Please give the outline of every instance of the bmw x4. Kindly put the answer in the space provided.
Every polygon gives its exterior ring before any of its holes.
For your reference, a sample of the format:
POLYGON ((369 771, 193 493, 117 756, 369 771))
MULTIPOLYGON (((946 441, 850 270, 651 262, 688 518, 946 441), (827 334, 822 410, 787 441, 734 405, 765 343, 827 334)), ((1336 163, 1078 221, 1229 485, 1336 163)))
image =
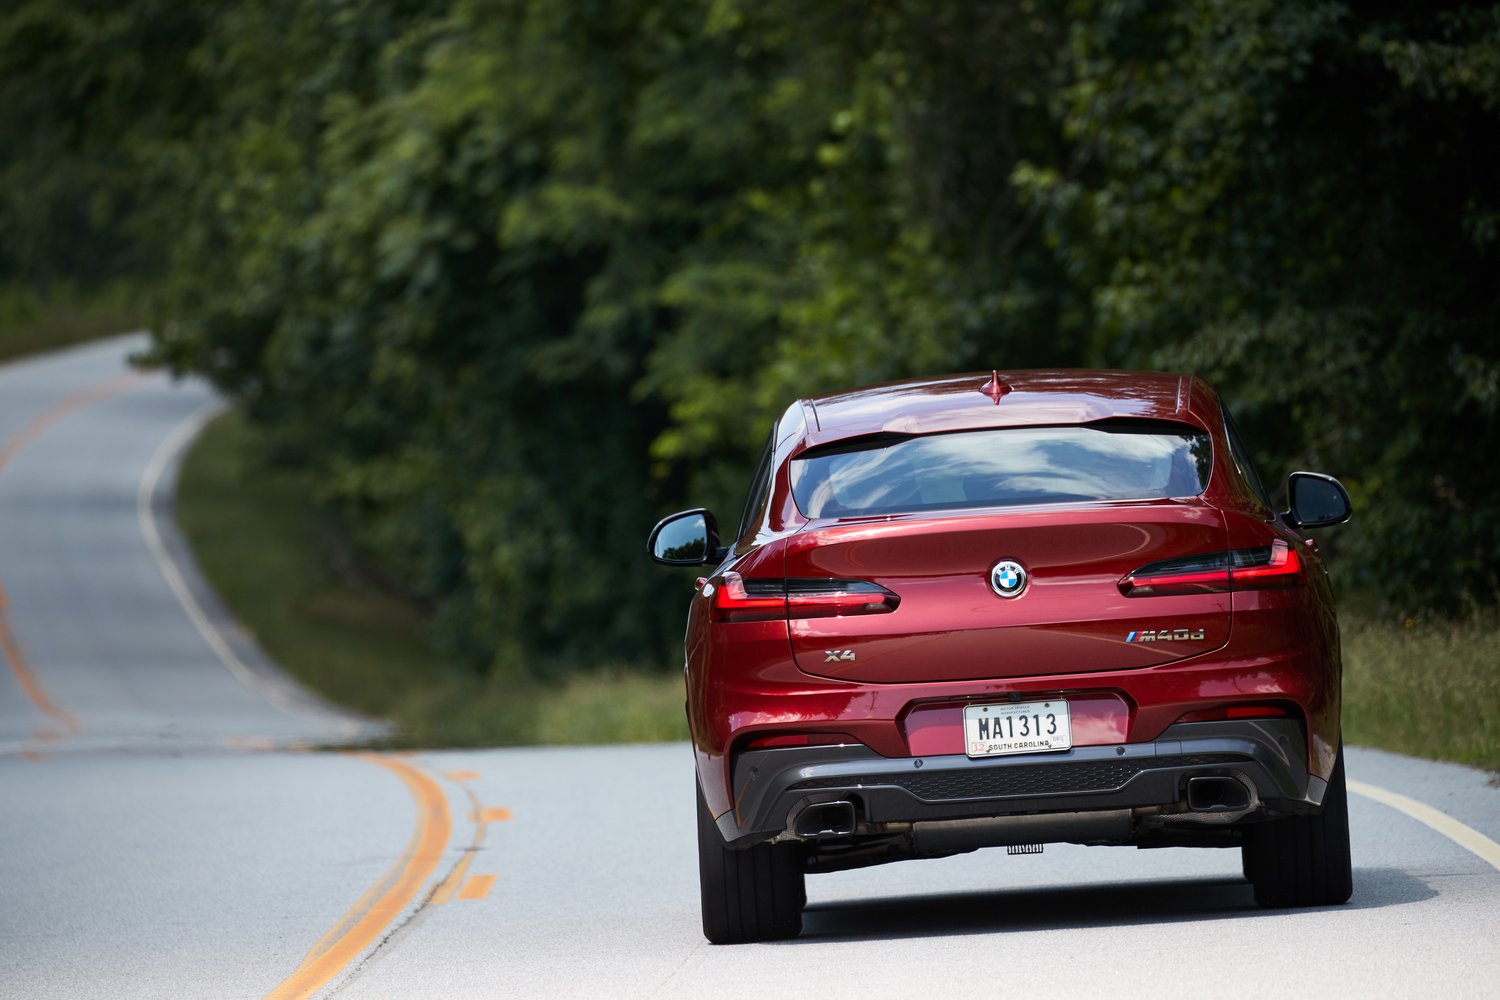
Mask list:
POLYGON ((1195 376, 1109 371, 1014 371, 887 384, 792 403, 773 427, 733 536, 724 537, 709 510, 688 510, 660 521, 648 541, 653 559, 672 566, 704 566, 688 611, 685 650, 687 705, 696 770, 702 920, 705 936, 716 944, 782 938, 800 933, 806 875, 998 846, 1031 852, 1048 843, 1238 849, 1257 902, 1272 907, 1340 904, 1352 893, 1341 735, 1339 634, 1326 573, 1310 531, 1347 520, 1350 500, 1336 479, 1303 471, 1288 477, 1288 510, 1277 512, 1216 392, 1195 376))

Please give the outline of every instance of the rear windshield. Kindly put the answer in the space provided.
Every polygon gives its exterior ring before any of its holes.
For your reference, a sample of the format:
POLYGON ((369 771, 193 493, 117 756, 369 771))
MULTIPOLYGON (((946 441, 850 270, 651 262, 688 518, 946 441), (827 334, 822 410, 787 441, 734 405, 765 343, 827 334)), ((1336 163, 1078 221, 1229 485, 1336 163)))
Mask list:
POLYGON ((810 518, 862 516, 972 507, 1000 507, 1046 503, 1152 499, 1201 495, 1208 479, 1212 455, 1208 435, 1182 424, 1132 423, 1011 428, 904 437, 885 436, 814 449, 793 460, 790 471, 793 494, 801 511, 810 518))

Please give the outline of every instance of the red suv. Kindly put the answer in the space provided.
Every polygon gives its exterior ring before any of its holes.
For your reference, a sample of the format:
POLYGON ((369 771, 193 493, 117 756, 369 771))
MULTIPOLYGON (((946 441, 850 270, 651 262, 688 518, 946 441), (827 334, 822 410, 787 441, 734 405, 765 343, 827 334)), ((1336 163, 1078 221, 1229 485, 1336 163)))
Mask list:
POLYGON ((1288 479, 1289 511, 1276 513, 1217 394, 1195 376, 1109 371, 1016 371, 882 385, 793 403, 773 428, 736 533, 723 547, 714 517, 702 508, 665 518, 650 535, 650 554, 665 565, 712 565, 690 604, 685 644, 687 706, 697 766, 702 924, 710 942, 741 942, 797 935, 808 874, 998 846, 1034 851, 1047 842, 1239 848, 1258 903, 1269 906, 1337 905, 1352 893, 1341 742, 1339 635, 1327 577, 1309 531, 1350 517, 1348 493, 1333 478, 1299 471, 1288 479))

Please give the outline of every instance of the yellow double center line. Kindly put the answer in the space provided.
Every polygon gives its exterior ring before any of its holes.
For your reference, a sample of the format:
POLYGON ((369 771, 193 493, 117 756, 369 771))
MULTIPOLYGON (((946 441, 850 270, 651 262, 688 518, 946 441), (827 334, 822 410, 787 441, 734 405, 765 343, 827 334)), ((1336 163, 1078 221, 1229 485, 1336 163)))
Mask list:
MULTIPOLYGON (((409 790, 418 809, 414 829, 405 850, 387 872, 361 896, 343 917, 311 948, 298 968, 268 995, 266 1000, 286 1000, 309 997, 325 986, 378 939, 416 897, 441 862, 452 834, 452 821, 446 795, 436 781, 418 769, 394 757, 358 753, 358 758, 395 774, 409 790)), ((125 391, 149 377, 149 373, 129 372, 73 393, 42 413, 0 446, 0 472, 30 443, 68 416, 125 391)), ((76 717, 49 695, 27 659, 10 620, 8 598, 0 584, 0 651, 24 693, 37 709, 60 725, 65 736, 75 734, 81 729, 76 717)), ((473 851, 482 844, 485 824, 501 810, 478 810, 476 802, 476 839, 460 865, 434 890, 445 902, 463 880, 473 851)), ((475 888, 473 898, 482 898, 494 876, 482 876, 489 881, 475 888)), ((469 889, 466 885, 457 895, 464 899, 469 889)))
POLYGON ((122 392, 150 377, 152 373, 141 371, 130 371, 71 394, 38 416, 10 438, 0 450, 0 471, 4 468, 20 451, 53 426, 70 415, 122 392))
POLYGON ((413 833, 405 852, 389 872, 373 885, 315 946, 294 973, 267 995, 265 1000, 290 1000, 312 996, 370 946, 409 904, 436 869, 449 843, 452 826, 446 795, 436 781, 418 769, 396 758, 360 753, 356 757, 395 773, 403 782, 417 804, 417 815, 413 833))
MULTIPOLYGON (((150 373, 128 372, 71 394, 32 420, 0 447, 0 473, 25 448, 53 426, 72 414, 127 390, 148 377, 150 373)), ((63 731, 58 734, 46 734, 55 738, 75 734, 81 729, 77 719, 48 694, 27 659, 10 619, 8 600, 0 585, 0 650, 23 692, 36 708, 59 724, 63 731)), ((29 759, 34 756, 33 751, 23 751, 29 759)))
POLYGON ((62 728, 62 735, 73 735, 79 731, 79 724, 73 715, 54 701, 42 687, 34 671, 28 662, 10 621, 8 600, 2 584, 0 586, 0 649, 23 691, 38 709, 56 721, 62 728))

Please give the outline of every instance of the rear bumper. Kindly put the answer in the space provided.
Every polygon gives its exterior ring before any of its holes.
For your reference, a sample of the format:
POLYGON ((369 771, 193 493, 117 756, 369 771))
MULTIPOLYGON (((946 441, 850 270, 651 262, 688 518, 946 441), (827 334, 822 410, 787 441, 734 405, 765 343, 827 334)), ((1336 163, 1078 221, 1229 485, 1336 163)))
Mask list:
POLYGON ((773 749, 746 752, 734 762, 732 792, 736 807, 717 818, 725 841, 746 845, 771 839, 796 839, 797 816, 810 805, 839 801, 853 802, 862 832, 879 831, 909 823, 1113 810, 1139 812, 1160 820, 1210 823, 1316 811, 1327 784, 1307 769, 1306 735, 1296 719, 1177 723, 1152 742, 1075 748, 1071 751, 973 760, 963 755, 888 759, 861 745, 773 749), (1226 776, 1242 783, 1252 804, 1232 816, 1195 812, 1188 807, 1186 790, 1189 777, 1226 776))

